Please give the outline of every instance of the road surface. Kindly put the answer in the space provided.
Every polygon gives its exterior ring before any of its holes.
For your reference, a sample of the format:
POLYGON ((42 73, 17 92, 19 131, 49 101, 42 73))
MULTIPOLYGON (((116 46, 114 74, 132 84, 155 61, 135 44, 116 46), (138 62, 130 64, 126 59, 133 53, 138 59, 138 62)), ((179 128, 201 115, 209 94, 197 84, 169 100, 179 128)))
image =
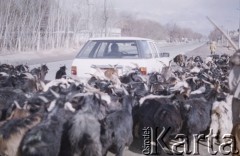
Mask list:
POLYGON ((168 46, 170 45, 166 46, 158 46, 158 48, 160 52, 160 53, 165 52, 169 52, 170 54, 170 58, 172 58, 177 55, 180 54, 185 54, 194 50, 198 48, 203 46, 206 43, 204 42, 200 42, 202 43, 196 42, 194 43, 183 44, 168 46))

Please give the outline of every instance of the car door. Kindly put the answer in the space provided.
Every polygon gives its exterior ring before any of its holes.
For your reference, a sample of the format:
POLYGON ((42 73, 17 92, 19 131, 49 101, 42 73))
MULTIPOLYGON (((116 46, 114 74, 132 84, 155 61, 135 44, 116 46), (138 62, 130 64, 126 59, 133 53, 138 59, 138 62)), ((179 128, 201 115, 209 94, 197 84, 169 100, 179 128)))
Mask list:
POLYGON ((170 56, 169 53, 166 52, 160 53, 158 49, 157 44, 153 42, 153 45, 151 46, 155 47, 153 49, 157 52, 158 56, 156 59, 158 63, 161 62, 159 63, 164 64, 168 66, 169 64, 170 59, 169 56, 170 56))
POLYGON ((149 42, 149 46, 151 50, 152 56, 152 61, 151 66, 153 67, 151 67, 153 71, 161 71, 163 65, 164 64, 160 62, 161 60, 159 58, 159 54, 156 46, 154 42, 149 42))

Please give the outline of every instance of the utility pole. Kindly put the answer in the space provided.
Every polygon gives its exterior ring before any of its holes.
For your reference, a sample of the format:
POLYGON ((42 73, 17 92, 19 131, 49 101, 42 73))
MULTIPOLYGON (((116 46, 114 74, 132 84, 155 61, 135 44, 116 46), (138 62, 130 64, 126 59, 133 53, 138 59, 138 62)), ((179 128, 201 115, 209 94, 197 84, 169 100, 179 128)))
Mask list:
POLYGON ((106 38, 107 34, 107 26, 108 18, 107 5, 107 0, 104 0, 104 30, 105 32, 104 33, 106 38))
POLYGON ((239 38, 239 42, 238 49, 240 49, 240 0, 239 1, 239 10, 238 8, 239 12, 239 27, 238 31, 239 35, 238 34, 239 38))
POLYGON ((218 26, 217 25, 215 22, 208 17, 206 18, 221 32, 226 38, 235 50, 238 50, 238 47, 237 46, 225 32, 218 26))
POLYGON ((93 20, 92 21, 93 18, 93 12, 92 14, 93 10, 93 2, 91 0, 87 0, 88 10, 88 25, 87 25, 90 37, 93 37, 93 22, 92 24, 93 20))
MULTIPOLYGON (((227 39, 226 46, 229 47, 229 41, 227 39)), ((227 34, 229 37, 229 29, 227 29, 227 34)))

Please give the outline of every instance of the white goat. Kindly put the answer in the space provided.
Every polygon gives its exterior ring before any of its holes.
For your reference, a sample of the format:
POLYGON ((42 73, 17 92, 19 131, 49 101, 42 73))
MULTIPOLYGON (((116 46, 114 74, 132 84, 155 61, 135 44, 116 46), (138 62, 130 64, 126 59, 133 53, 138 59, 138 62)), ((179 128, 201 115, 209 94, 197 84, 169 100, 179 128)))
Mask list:
POLYGON ((233 127, 232 122, 232 101, 233 97, 232 95, 228 95, 225 101, 216 101, 213 103, 211 119, 211 123, 210 128, 213 132, 213 134, 217 134, 219 130, 219 140, 221 143, 223 138, 222 138, 224 134, 231 134, 232 128, 233 127))

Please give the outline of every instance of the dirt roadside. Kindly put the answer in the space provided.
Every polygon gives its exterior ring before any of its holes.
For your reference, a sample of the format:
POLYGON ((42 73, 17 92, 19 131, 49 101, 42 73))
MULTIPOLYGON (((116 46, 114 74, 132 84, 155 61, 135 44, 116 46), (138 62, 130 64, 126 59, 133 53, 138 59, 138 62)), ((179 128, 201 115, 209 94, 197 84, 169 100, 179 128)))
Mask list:
POLYGON ((5 63, 14 64, 12 65, 23 64, 28 64, 28 65, 45 63, 52 62, 60 61, 65 60, 70 60, 74 58, 77 54, 78 53, 80 48, 76 49, 73 48, 69 49, 59 49, 46 51, 36 52, 24 52, 12 54, 8 54, 0 55, 0 62, 1 64, 5 63))

